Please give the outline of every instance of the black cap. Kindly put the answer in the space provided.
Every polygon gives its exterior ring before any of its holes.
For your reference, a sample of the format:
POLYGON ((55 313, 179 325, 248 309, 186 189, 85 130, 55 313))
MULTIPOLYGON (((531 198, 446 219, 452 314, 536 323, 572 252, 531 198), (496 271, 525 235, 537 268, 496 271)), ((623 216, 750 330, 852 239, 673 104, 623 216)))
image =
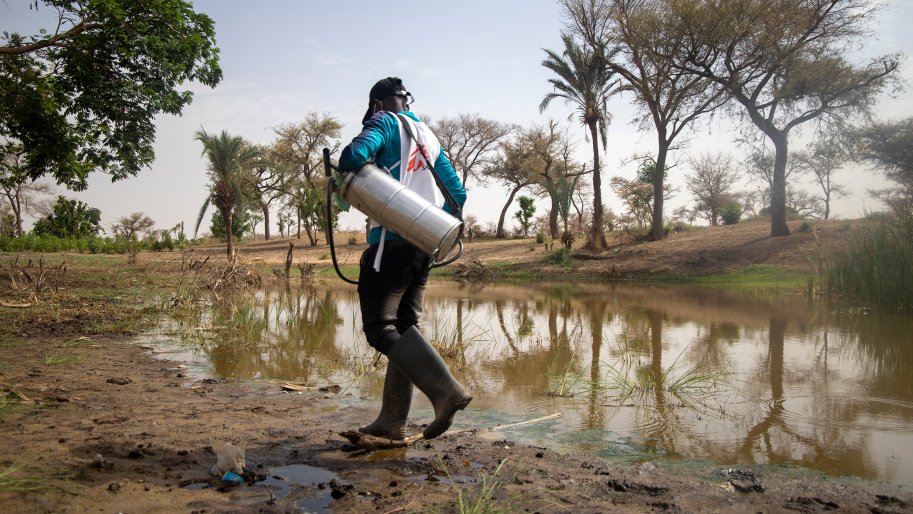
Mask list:
POLYGON ((397 77, 388 77, 378 81, 371 89, 369 95, 369 106, 363 119, 362 124, 366 123, 370 119, 373 114, 373 110, 372 105, 375 100, 380 100, 389 96, 398 95, 411 96, 404 86, 402 80, 397 77))

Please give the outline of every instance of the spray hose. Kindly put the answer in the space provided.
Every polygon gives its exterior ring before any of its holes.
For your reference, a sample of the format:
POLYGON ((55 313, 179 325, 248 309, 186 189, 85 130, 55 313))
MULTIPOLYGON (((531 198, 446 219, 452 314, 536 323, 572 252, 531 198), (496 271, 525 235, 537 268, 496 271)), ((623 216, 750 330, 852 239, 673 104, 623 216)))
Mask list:
MULTIPOLYGON (((332 173, 334 169, 339 170, 331 163, 330 156, 330 150, 324 147, 323 152, 324 169, 326 177, 328 178, 326 192, 326 235, 328 244, 330 248, 331 257, 334 268, 338 276, 346 282, 354 285, 358 285, 358 281, 346 277, 341 270, 338 264, 333 233, 333 214, 332 210, 333 200, 333 193, 335 192, 336 182, 332 177, 332 173)), ((462 255, 463 249, 463 243, 461 238, 457 240, 458 251, 451 257, 439 262, 432 262, 429 267, 434 268, 448 265, 454 262, 462 255)))

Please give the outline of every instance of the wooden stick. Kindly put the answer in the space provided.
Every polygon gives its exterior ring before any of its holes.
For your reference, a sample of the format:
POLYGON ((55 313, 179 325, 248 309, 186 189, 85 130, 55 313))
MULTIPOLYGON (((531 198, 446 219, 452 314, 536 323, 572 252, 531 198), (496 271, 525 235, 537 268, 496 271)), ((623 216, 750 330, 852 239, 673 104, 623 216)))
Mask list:
POLYGON ((333 384, 325 386, 307 386, 302 384, 302 383, 278 380, 274 379, 257 379, 258 382, 266 382, 279 385, 281 389, 290 391, 303 392, 313 391, 326 392, 337 392, 342 389, 338 384, 333 384))
POLYGON ((28 308, 32 306, 32 304, 30 303, 15 303, 3 301, 0 301, 0 306, 11 308, 28 308))
MULTIPOLYGON (((391 449, 409 446, 425 439, 422 433, 411 435, 400 441, 377 437, 361 433, 356 430, 348 430, 338 434, 350 441, 355 446, 357 446, 359 451, 368 451, 382 449, 391 449)), ((557 419, 561 417, 561 413, 554 413, 549 415, 541 417, 505 425, 497 425, 481 429, 471 428, 448 431, 441 435, 446 436, 459 435, 474 432, 489 432, 557 419)))

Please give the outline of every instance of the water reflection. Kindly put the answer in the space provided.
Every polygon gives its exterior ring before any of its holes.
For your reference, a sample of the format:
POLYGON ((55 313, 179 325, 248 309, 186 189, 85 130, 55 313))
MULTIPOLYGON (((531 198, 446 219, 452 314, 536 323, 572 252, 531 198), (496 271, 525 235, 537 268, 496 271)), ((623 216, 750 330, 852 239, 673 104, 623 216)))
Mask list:
MULTIPOLYGON (((792 296, 764 297, 720 290, 673 286, 548 284, 471 286, 434 281, 428 289, 422 329, 450 359, 461 380, 473 387, 476 399, 469 412, 480 420, 563 413, 562 423, 514 435, 534 443, 572 446, 606 454, 623 454, 638 458, 694 458, 741 465, 764 463, 800 465, 834 474, 850 474, 913 486, 913 378, 908 370, 913 363, 913 319, 908 316, 883 316, 792 296)), ((260 292, 254 298, 221 303, 205 316, 184 325, 203 325, 203 346, 215 375, 247 379, 261 377, 324 384, 331 381, 376 398, 380 394, 384 364, 364 342, 354 288, 333 282, 314 286, 287 286, 260 292)))

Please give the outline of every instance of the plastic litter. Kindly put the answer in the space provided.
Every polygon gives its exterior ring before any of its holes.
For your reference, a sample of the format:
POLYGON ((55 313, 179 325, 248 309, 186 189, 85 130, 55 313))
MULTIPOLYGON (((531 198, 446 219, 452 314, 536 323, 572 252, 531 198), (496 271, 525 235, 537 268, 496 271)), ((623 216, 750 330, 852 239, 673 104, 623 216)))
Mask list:
POLYGON ((243 449, 230 443, 226 443, 221 446, 217 452, 217 462, 211 467, 211 474, 215 476, 223 477, 228 471, 240 477, 244 473, 245 459, 245 453, 243 449))

